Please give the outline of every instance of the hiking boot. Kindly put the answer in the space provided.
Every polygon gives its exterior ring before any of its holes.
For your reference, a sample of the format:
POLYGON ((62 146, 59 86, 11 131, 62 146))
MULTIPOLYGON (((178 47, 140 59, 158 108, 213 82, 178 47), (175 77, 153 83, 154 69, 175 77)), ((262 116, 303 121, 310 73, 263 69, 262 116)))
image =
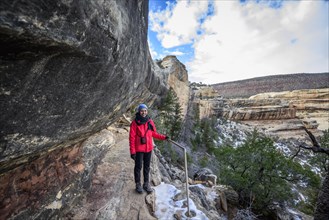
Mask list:
POLYGON ((153 190, 148 182, 143 184, 143 189, 148 193, 152 193, 153 191, 153 190))
POLYGON ((142 187, 140 183, 136 183, 136 192, 142 194, 143 192, 143 191, 142 187))

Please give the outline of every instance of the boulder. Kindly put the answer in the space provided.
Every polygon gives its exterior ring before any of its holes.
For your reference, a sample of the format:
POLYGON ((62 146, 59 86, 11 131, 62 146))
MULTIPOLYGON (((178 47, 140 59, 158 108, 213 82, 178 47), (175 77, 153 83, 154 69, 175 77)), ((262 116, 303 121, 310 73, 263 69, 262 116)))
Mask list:
POLYGON ((207 183, 209 181, 213 184, 211 185, 216 185, 217 180, 217 176, 213 174, 213 173, 210 169, 206 168, 202 168, 193 175, 193 179, 196 181, 203 181, 201 182, 207 183))

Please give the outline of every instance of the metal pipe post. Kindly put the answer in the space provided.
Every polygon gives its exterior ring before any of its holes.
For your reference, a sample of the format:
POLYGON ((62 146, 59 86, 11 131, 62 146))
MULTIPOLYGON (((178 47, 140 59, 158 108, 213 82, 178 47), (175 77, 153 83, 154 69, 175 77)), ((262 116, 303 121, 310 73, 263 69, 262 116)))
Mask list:
POLYGON ((185 168, 186 184, 186 189, 187 203, 188 213, 188 217, 191 217, 190 213, 189 198, 189 187, 188 178, 187 161, 187 153, 185 148, 174 141, 169 139, 168 141, 170 141, 170 142, 184 150, 184 156, 185 168))

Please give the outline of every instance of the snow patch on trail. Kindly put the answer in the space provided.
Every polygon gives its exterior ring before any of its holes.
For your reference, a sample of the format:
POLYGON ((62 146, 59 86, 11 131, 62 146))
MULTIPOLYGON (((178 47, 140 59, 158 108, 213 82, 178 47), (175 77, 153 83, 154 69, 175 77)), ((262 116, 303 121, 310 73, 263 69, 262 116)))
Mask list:
POLYGON ((184 206, 184 201, 186 204, 186 199, 182 200, 176 201, 173 200, 174 196, 182 192, 179 190, 174 186, 169 184, 161 183, 161 184, 155 187, 154 186, 155 192, 155 198, 156 196, 155 202, 156 206, 155 215, 159 220, 163 220, 174 219, 174 214, 177 214, 181 216, 181 219, 185 220, 189 219, 190 220, 208 220, 207 216, 201 211, 197 209, 194 203, 190 198, 189 200, 190 210, 191 214, 192 212, 196 214, 194 217, 190 217, 186 216, 187 210, 187 208, 185 204, 184 206))

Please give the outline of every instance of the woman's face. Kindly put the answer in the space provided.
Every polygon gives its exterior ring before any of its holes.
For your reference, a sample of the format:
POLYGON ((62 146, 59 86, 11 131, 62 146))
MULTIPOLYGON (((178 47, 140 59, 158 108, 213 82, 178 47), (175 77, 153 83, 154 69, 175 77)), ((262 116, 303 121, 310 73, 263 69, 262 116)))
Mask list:
POLYGON ((140 114, 142 117, 146 117, 147 113, 147 109, 142 109, 140 110, 140 114))

